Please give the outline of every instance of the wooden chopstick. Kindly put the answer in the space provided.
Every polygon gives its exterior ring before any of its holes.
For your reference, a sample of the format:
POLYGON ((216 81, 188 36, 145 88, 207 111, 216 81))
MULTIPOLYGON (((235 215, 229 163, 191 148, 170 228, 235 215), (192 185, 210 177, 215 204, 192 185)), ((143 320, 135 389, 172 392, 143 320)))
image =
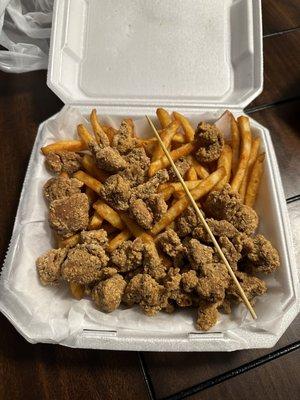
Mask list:
POLYGON ((238 289, 242 299, 244 303, 250 312, 253 319, 257 319, 257 316, 246 295, 244 291, 234 273, 224 254, 221 249, 215 237, 209 227, 198 206, 192 196, 190 192, 178 170, 172 158, 169 153, 168 149, 166 148, 150 118, 146 115, 148 122, 161 146, 173 169, 182 185, 182 186, 194 209, 198 217, 202 223, 210 237, 214 245, 222 260, 226 266, 229 273, 234 282, 238 289))

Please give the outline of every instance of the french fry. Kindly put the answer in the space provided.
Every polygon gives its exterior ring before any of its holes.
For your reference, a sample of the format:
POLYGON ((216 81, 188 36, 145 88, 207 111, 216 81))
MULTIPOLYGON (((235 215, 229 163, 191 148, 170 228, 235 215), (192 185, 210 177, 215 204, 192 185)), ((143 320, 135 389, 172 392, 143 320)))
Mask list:
POLYGON ((96 210, 100 217, 107 221, 114 227, 118 229, 123 230, 124 229, 124 225, 118 213, 105 203, 103 201, 99 200, 97 202, 93 204, 93 208, 96 210))
POLYGON ((110 252, 114 251, 117 247, 118 247, 124 242, 128 240, 132 236, 131 232, 127 229, 125 229, 115 236, 109 243, 107 251, 110 252))
POLYGON ((79 234, 75 234, 67 238, 63 238, 57 235, 58 245, 59 248, 72 247, 76 246, 79 242, 79 234))
POLYGON ((174 192, 175 190, 173 186, 170 185, 166 187, 160 191, 160 193, 165 201, 168 201, 174 192))
MULTIPOLYGON (((190 143, 188 143, 170 152, 172 159, 175 161, 181 157, 185 156, 191 153, 194 149, 194 144, 190 143)), ((167 157, 165 155, 164 157, 151 163, 148 172, 149 177, 153 176, 155 173, 161 169, 168 167, 170 163, 167 157)))
MULTIPOLYGON (((162 183, 159 187, 160 192, 161 191, 165 189, 170 187, 170 186, 174 188, 174 191, 178 191, 182 190, 182 186, 180 182, 171 182, 163 184, 162 183)), ((185 183, 189 190, 195 189, 202 181, 203 180, 197 180, 195 181, 185 181, 185 183)))
POLYGON ((258 137, 254 137, 256 138, 252 138, 251 152, 246 172, 243 180, 239 190, 239 193, 243 202, 244 202, 245 198, 246 191, 249 180, 249 177, 251 173, 254 164, 257 158, 259 152, 260 144, 260 138, 258 137))
POLYGON ((85 170, 93 177, 100 181, 100 182, 104 182, 107 178, 109 175, 104 171, 99 169, 96 164, 93 157, 92 156, 88 154, 84 154, 83 158, 82 159, 82 165, 85 170))
POLYGON ((85 194, 86 194, 88 198, 89 204, 93 204, 97 199, 98 197, 95 191, 89 187, 86 187, 85 194))
POLYGON ((85 126, 81 124, 80 123, 77 127, 77 132, 82 141, 84 142, 87 148, 90 143, 95 143, 95 139, 93 137, 89 132, 85 126))
POLYGON ((185 138, 181 133, 177 133, 173 136, 172 141, 174 143, 180 143, 182 144, 186 142, 185 138))
POLYGON ((69 285, 70 291, 73 297, 78 300, 81 300, 84 296, 85 289, 84 285, 79 284, 74 282, 70 282, 69 285))
POLYGON ((135 221, 134 221, 127 215, 123 212, 119 214, 122 220, 134 237, 138 237, 147 242, 152 242, 153 240, 152 236, 150 235, 138 225, 137 225, 135 221))
POLYGON ((102 125, 102 128, 103 130, 106 134, 110 142, 111 145, 114 136, 117 132, 117 129, 113 128, 114 127, 106 126, 102 125))
POLYGON ((98 120, 96 109, 93 109, 90 115, 90 120, 93 130, 96 140, 98 144, 101 143, 101 136, 107 136, 105 132, 100 124, 98 120))
POLYGON ((74 177, 82 182, 87 186, 93 190, 97 193, 99 193, 102 186, 102 183, 88 174, 83 171, 80 170, 75 173, 74 173, 73 177, 74 177))
POLYGON ((51 152, 67 151, 71 151, 76 152, 86 150, 87 148, 86 144, 83 141, 79 140, 66 140, 64 141, 59 141, 48 145, 41 148, 42 154, 46 155, 51 152))
POLYGON ((59 176, 64 178, 68 178, 69 176, 67 172, 64 171, 60 173, 59 176))
POLYGON ((192 165, 196 171, 199 178, 205 178, 209 176, 209 174, 208 170, 204 167, 193 157, 192 156, 191 161, 192 165))
MULTIPOLYGON (((179 123, 176 121, 172 121, 165 129, 161 131, 160 135, 162 140, 167 148, 171 145, 171 141, 176 132, 179 127, 179 123)), ((152 161, 154 161, 158 160, 164 156, 164 152, 160 145, 158 141, 156 141, 156 145, 154 149, 152 157, 152 161)))
POLYGON ((261 153, 257 158, 254 164, 250 175, 245 197, 245 204, 248 206, 253 207, 257 196, 260 184, 264 169, 264 165, 265 153, 261 153))
POLYGON ((240 142, 240 134, 238 125, 236 121, 232 115, 231 124, 231 137, 232 157, 232 175, 236 175, 235 174, 237 170, 239 160, 240 142))
POLYGON ((186 117, 181 114, 177 112, 173 112, 173 117, 174 115, 175 120, 179 121, 182 127, 185 134, 186 140, 187 142, 191 142, 194 140, 194 136, 195 132, 189 121, 186 117))
POLYGON ((250 127, 249 118, 241 115, 238 119, 238 125, 241 135, 241 146, 238 166, 235 174, 232 180, 231 184, 231 188, 233 192, 238 192, 244 178, 247 167, 249 160, 251 151, 251 147, 252 137, 250 127))
POLYGON ((198 177, 197 173, 194 167, 192 167, 194 166, 190 167, 185 176, 185 179, 188 181, 195 181, 199 178, 198 177))
MULTIPOLYGON (((176 201, 176 203, 170 207, 160 220, 154 226, 151 230, 151 235, 156 235, 165 228, 169 225, 189 206, 190 202, 186 195, 185 196, 176 201)), ((196 201, 198 200, 211 191, 212 188, 225 176, 226 172, 224 167, 221 167, 214 172, 202 181, 200 183, 195 189, 191 190, 191 194, 196 201)))
POLYGON ((179 199, 183 197, 184 195, 185 197, 185 191, 183 190, 177 190, 179 191, 174 191, 173 196, 175 197, 173 198, 179 199))
POLYGON ((172 121, 172 119, 170 115, 167 110, 166 110, 162 108, 158 108, 156 111, 157 116, 161 125, 163 129, 167 127, 172 121))
POLYGON ((220 158, 219 156, 218 164, 218 168, 222 166, 225 168, 226 174, 222 180, 218 182, 218 183, 214 188, 214 190, 220 190, 229 182, 231 174, 232 153, 232 148, 228 145, 225 144, 222 151, 220 158))
POLYGON ((95 211, 89 222, 88 229, 89 230, 96 230, 100 228, 103 222, 103 218, 95 211))

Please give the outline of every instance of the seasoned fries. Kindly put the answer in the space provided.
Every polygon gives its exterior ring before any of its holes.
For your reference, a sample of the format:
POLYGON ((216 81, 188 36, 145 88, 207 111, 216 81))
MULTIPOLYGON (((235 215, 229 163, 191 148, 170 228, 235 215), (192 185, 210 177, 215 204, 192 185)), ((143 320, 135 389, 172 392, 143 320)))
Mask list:
POLYGON ((222 167, 223 166, 225 168, 226 174, 224 178, 220 181, 218 183, 215 187, 215 190, 220 190, 229 182, 231 174, 232 153, 232 148, 228 145, 224 145, 224 147, 221 155, 218 161, 218 168, 222 167))
POLYGON ((87 186, 93 190, 98 194, 102 186, 101 182, 91 176, 83 171, 76 171, 78 172, 74 173, 74 177, 82 182, 87 186))
POLYGON ((86 146, 85 142, 84 142, 80 140, 67 140, 63 141, 60 141, 53 143, 41 148, 41 150, 45 156, 51 152, 68 151, 74 151, 74 152, 86 150, 87 146, 86 146))
POLYGON ((191 142, 193 141, 195 132, 189 121, 186 117, 179 113, 177 112, 175 112, 173 113, 175 120, 179 121, 185 133, 186 140, 187 142, 191 142))
POLYGON ((264 169, 264 165, 265 153, 261 153, 257 158, 254 164, 252 171, 250 175, 245 197, 245 204, 250 207, 253 207, 254 204, 258 193, 259 187, 263 173, 264 169))
POLYGON ((121 230, 125 227, 118 213, 109 206, 102 201, 100 200, 93 204, 93 208, 96 210, 100 217, 107 221, 114 227, 121 230))
POLYGON ((259 155, 260 139, 252 136, 248 118, 243 116, 236 121, 228 111, 214 124, 200 121, 195 132, 188 118, 177 112, 170 115, 167 110, 160 108, 157 113, 162 129, 155 137, 145 139, 137 136, 133 119, 123 119, 118 129, 101 124, 94 109, 90 115, 90 127, 80 124, 77 129, 80 140, 57 142, 42 148, 48 167, 57 174, 44 185, 43 191, 49 207, 49 223, 57 239, 57 248, 51 249, 37 259, 36 264, 42 285, 53 285, 65 281, 69 286, 71 295, 79 300, 88 295, 102 312, 113 312, 121 303, 130 307, 137 303, 146 315, 154 315, 160 311, 172 312, 177 307, 198 307, 197 329, 208 330, 216 323, 219 309, 240 301, 240 296, 224 264, 217 256, 199 211, 195 212, 178 176, 174 174, 174 165, 164 153, 162 147, 167 149, 192 197, 203 211, 203 215, 226 257, 250 301, 257 295, 265 293, 266 285, 255 273, 271 273, 280 266, 278 253, 264 236, 255 234, 259 218, 252 208, 257 196, 263 170, 264 153, 259 155), (261 251, 264 258, 261 263, 261 251))
POLYGON ((244 178, 250 157, 252 137, 250 129, 250 125, 248 117, 240 116, 238 119, 238 123, 239 129, 241 133, 241 148, 238 166, 235 174, 232 180, 231 184, 231 188, 233 192, 238 192, 244 178))
MULTIPOLYGON (((154 235, 156 235, 164 229, 171 223, 188 207, 189 203, 189 199, 185 196, 184 197, 176 201, 156 225, 152 228, 151 233, 154 235)), ((200 183, 195 189, 191 190, 191 193, 194 199, 194 200, 198 200, 205 195, 225 176, 226 172, 224 167, 221 167, 207 178, 200 182, 200 183)))
POLYGON ((239 193, 243 202, 244 202, 247 186, 249 181, 249 177, 251 173, 254 164, 257 158, 259 152, 260 142, 260 138, 257 137, 252 139, 251 152, 246 172, 243 180, 239 190, 239 193))
POLYGON ((112 252, 124 242, 129 239, 132 235, 132 234, 129 230, 125 229, 115 236, 109 243, 108 248, 108 252, 112 252))
MULTIPOLYGON (((184 156, 186 156, 191 153, 194 149, 194 144, 190 143, 188 143, 170 152, 171 156, 174 161, 184 156)), ((155 173, 161 169, 168 167, 170 163, 167 157, 165 156, 158 160, 157 160, 151 163, 149 169, 148 173, 149 177, 153 176, 155 173)))
MULTIPOLYGON (((172 121, 162 132, 161 130, 161 138, 166 146, 167 147, 169 147, 174 136, 180 124, 176 121, 172 121)), ((164 153, 159 143, 157 142, 153 152, 152 158, 152 162, 158 160, 164 156, 164 153)))
POLYGON ((158 108, 156 111, 157 116, 160 123, 163 129, 168 127, 172 122, 172 119, 170 115, 167 110, 166 110, 162 108, 158 108))

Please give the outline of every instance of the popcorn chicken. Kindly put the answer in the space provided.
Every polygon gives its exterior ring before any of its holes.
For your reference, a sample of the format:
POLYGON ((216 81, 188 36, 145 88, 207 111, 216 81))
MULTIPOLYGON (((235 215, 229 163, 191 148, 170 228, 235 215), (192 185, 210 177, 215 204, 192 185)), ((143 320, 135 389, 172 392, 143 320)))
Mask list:
POLYGON ((214 303, 219 301, 223 301, 225 297, 225 290, 228 286, 230 281, 230 277, 224 264, 218 263, 205 264, 205 275, 199 278, 198 283, 196 289, 200 297, 207 301, 214 303))
POLYGON ((139 239, 133 241, 126 241, 121 244, 118 248, 111 253, 111 262, 116 268, 119 272, 125 272, 130 271, 137 268, 142 265, 144 247, 143 242, 139 239))
POLYGON ((157 243, 161 250, 166 253, 166 254, 172 258, 174 258, 181 255, 185 250, 176 232, 172 229, 169 229, 164 232, 158 235, 157 238, 157 243))
POLYGON ((126 168, 128 164, 124 158, 119 154, 118 150, 114 149, 110 146, 101 148, 98 144, 93 142, 89 144, 89 148, 95 158, 97 166, 101 169, 108 172, 115 173, 120 171, 126 168))
MULTIPOLYGON (((177 166, 178 171, 183 178, 184 176, 191 166, 191 160, 187 157, 182 157, 175 161, 176 168, 177 166)), ((178 181, 178 178, 174 171, 172 167, 168 169, 169 179, 171 182, 178 181)))
POLYGON ((51 228, 57 231, 58 234, 66 237, 70 236, 80 230, 83 230, 87 228, 89 221, 89 208, 88 197, 83 193, 78 193, 66 198, 54 200, 50 203, 49 212, 49 221, 51 228))
POLYGON ((108 242, 107 232, 103 229, 98 229, 100 230, 81 231, 80 234, 80 239, 81 243, 99 245, 105 249, 107 248, 108 242))
POLYGON ((124 292, 126 286, 126 282, 122 276, 118 274, 116 274, 111 277, 103 281, 100 281, 93 289, 92 293, 92 297, 98 307, 102 311, 107 312, 111 312, 118 308, 121 302, 122 296, 124 292))
MULTIPOLYGON (((237 271, 236 276, 246 295, 249 301, 251 301, 257 296, 263 295, 267 290, 265 282, 258 278, 254 276, 249 275, 243 272, 237 271)), ((236 286, 231 279, 229 286, 226 290, 226 296, 227 298, 236 302, 241 302, 242 300, 240 296, 239 292, 236 286)))
POLYGON ((112 141, 112 147, 118 150, 120 154, 124 155, 125 154, 126 154, 136 147, 137 147, 137 140, 134 136, 132 120, 123 120, 118 131, 114 134, 112 141))
POLYGON ((253 242, 254 245, 252 251, 248 252, 247 257, 254 272, 260 272, 268 274, 272 273, 278 269, 280 265, 280 260, 278 252, 272 245, 270 241, 269 241, 262 235, 258 235, 254 237, 253 242))
POLYGON ((114 174, 116 175, 112 175, 106 179, 100 190, 100 195, 110 206, 116 210, 124 211, 128 209, 129 205, 129 201, 131 196, 131 190, 129 181, 125 179, 119 174, 114 174))
POLYGON ((206 162, 204 163, 215 161, 220 157, 224 144, 224 140, 222 132, 214 125, 204 122, 199 123, 195 133, 195 139, 196 145, 198 149, 196 153, 196 157, 199 162, 206 162))
POLYGON ((209 264, 213 262, 213 249, 200 243, 199 241, 195 239, 191 239, 187 244, 186 246, 188 259, 191 265, 191 269, 199 270, 202 274, 205 269, 206 264, 209 264))
POLYGON ((128 154, 123 157, 126 163, 125 169, 121 173, 122 176, 130 182, 131 186, 135 187, 136 186, 143 183, 147 177, 147 173, 150 163, 150 158, 146 154, 145 149, 141 147, 139 148, 133 148, 128 154))
POLYGON ((65 172, 70 175, 81 169, 81 163, 82 157, 80 154, 70 151, 60 151, 56 152, 49 152, 45 157, 47 166, 54 172, 58 174, 62 172, 65 172))
POLYGON ((62 176, 57 176, 59 177, 49 179, 46 183, 43 188, 43 192, 45 197, 50 203, 55 200, 63 199, 63 198, 72 196, 74 194, 81 193, 81 189, 84 184, 75 178, 70 178, 62 176))
POLYGON ((67 253, 67 249, 61 248, 63 249, 53 249, 49 250, 37 259, 36 262, 37 271, 41 282, 44 285, 48 285, 53 286, 58 284, 60 278, 61 272, 61 266, 65 258, 67 253))

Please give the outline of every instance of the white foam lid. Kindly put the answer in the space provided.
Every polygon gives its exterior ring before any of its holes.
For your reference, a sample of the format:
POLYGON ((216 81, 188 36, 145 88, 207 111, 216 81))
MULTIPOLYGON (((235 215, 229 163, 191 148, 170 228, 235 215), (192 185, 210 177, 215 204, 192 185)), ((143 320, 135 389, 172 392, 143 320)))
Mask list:
POLYGON ((262 86, 261 0, 125 0, 58 0, 55 6, 48 76, 48 86, 67 104, 82 104, 154 107, 160 105, 190 107, 218 107, 243 108, 260 93, 262 86))

